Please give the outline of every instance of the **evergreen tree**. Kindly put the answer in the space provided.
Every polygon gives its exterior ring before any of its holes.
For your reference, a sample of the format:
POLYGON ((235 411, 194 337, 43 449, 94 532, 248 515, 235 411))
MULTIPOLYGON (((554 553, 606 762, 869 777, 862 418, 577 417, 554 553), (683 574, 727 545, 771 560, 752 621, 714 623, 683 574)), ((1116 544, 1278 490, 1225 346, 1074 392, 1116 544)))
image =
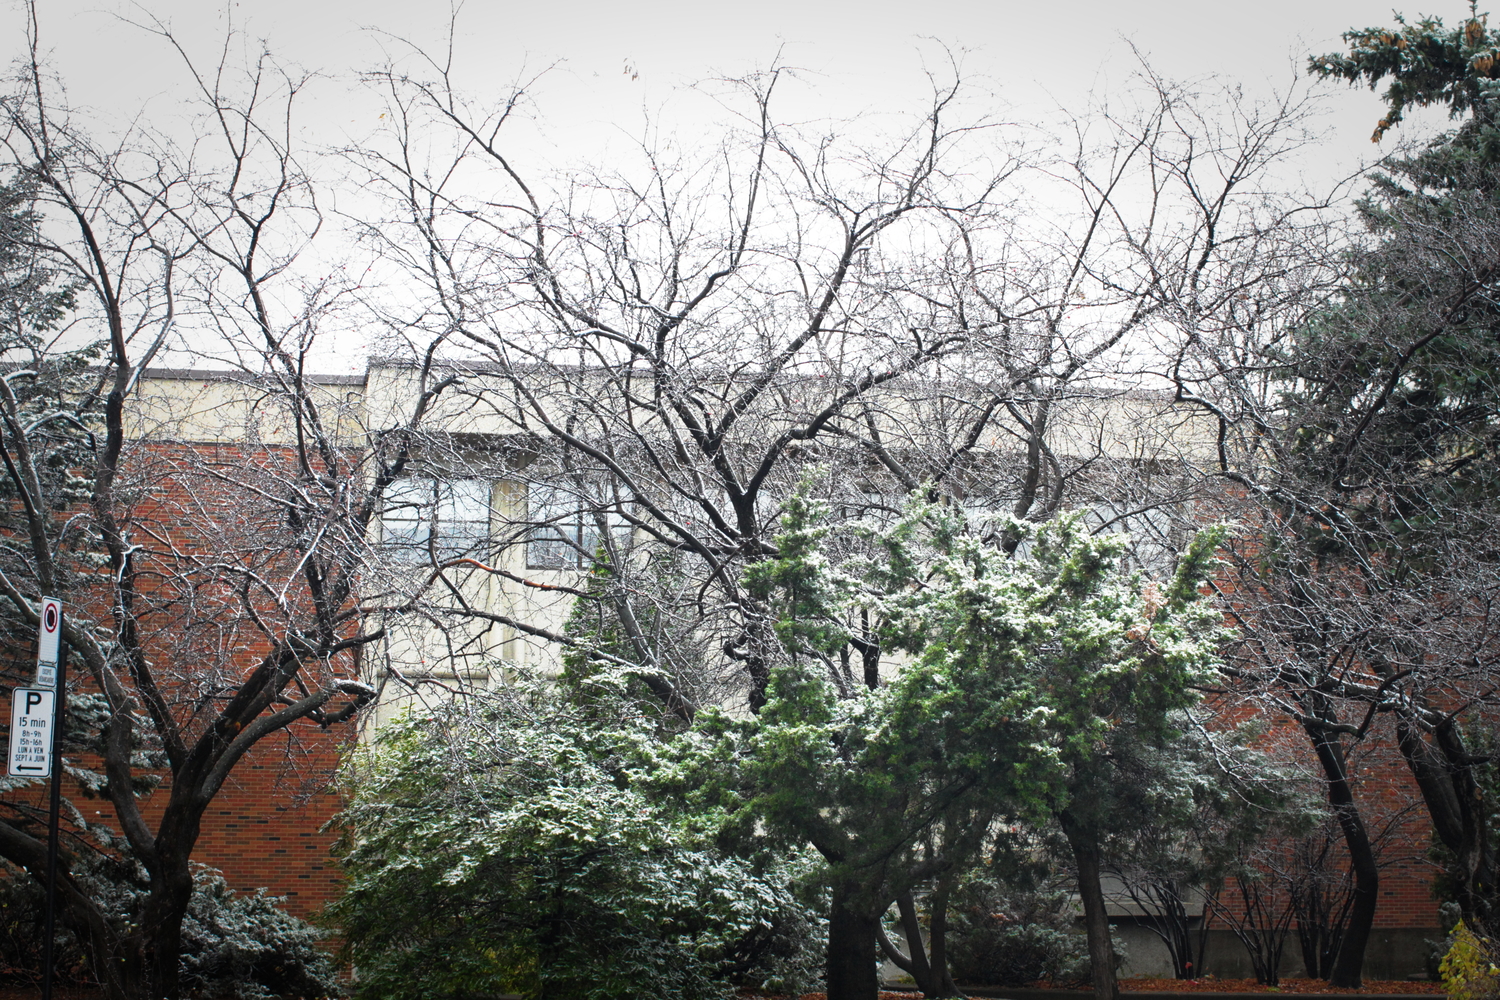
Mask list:
POLYGON ((1454 859, 1450 874, 1469 925, 1494 929, 1496 916, 1496 849, 1476 768, 1484 762, 1466 746, 1459 708, 1492 686, 1492 667, 1500 653, 1483 622, 1500 557, 1495 531, 1500 525, 1500 34, 1471 3, 1469 16, 1451 28, 1434 16, 1346 33, 1349 52, 1311 60, 1314 73, 1376 88, 1383 83, 1387 113, 1375 129, 1377 138, 1401 121, 1408 107, 1444 107, 1459 124, 1413 152, 1386 159, 1358 209, 1372 237, 1338 306, 1300 330, 1284 380, 1288 410, 1297 415, 1290 476, 1335 530, 1315 528, 1306 517, 1294 518, 1319 535, 1316 555, 1323 572, 1357 576, 1368 601, 1366 655, 1377 681, 1362 699, 1395 717, 1398 742, 1442 842, 1454 859))
MULTIPOLYGON (((1123 726, 1142 744, 1159 745, 1176 737, 1176 713, 1191 704, 1214 668, 1216 650, 1225 637, 1221 619, 1197 593, 1215 547, 1212 533, 1198 538, 1164 590, 1121 571, 1122 539, 1091 536, 1076 515, 1038 529, 1011 521, 1000 534, 1031 540, 1014 553, 980 538, 952 508, 915 503, 897 524, 865 528, 868 551, 831 561, 818 507, 802 498, 790 506, 775 558, 753 570, 747 584, 781 612, 776 630, 789 655, 772 673, 768 703, 748 727, 743 772, 754 794, 747 807, 758 820, 816 849, 828 864, 831 895, 827 975, 830 1000, 871 1000, 876 994, 875 964, 880 921, 891 901, 921 881, 973 856, 997 818, 1061 819, 1072 848, 1085 908, 1096 987, 1102 997, 1115 995, 1113 959, 1100 885, 1100 820, 1091 805, 1112 781, 1108 749, 1123 726), (876 621, 881 648, 906 656, 879 685, 840 692, 830 680, 827 666, 847 644, 851 620, 876 621), (941 823, 968 836, 951 838, 945 858, 915 850, 926 833, 941 823)), ((931 970, 938 992, 946 985, 938 969, 931 970)))
POLYGON ((1357 987, 1379 897, 1379 865, 1357 801, 1353 749, 1374 734, 1377 715, 1392 716, 1398 745, 1423 796, 1440 840, 1451 849, 1465 914, 1487 926, 1495 883, 1495 857, 1473 768, 1454 710, 1490 689, 1500 652, 1486 624, 1500 552, 1495 529, 1500 520, 1500 157, 1500 36, 1471 4, 1469 16, 1454 28, 1433 17, 1346 32, 1347 52, 1312 58, 1314 74, 1383 89, 1386 112, 1374 131, 1379 140, 1416 107, 1445 107, 1459 123, 1421 148, 1386 158, 1356 210, 1366 232, 1343 263, 1346 280, 1325 303, 1230 367, 1258 382, 1268 373, 1271 398, 1238 458, 1223 458, 1223 471, 1258 503, 1256 530, 1231 546, 1238 574, 1232 604, 1245 636, 1235 668, 1242 680, 1295 719, 1311 741, 1353 873, 1353 899, 1328 978, 1336 986, 1357 987))
MULTIPOLYGON (((36 252, 39 218, 34 206, 37 191, 23 178, 0 185, 0 366, 0 401, 0 438, 24 442, 39 476, 38 493, 44 497, 59 535, 57 563, 70 583, 92 568, 92 543, 80 524, 70 522, 70 514, 88 500, 87 480, 82 474, 93 465, 91 434, 99 428, 98 413, 87 401, 88 367, 99 359, 100 346, 85 339, 61 349, 56 342, 77 334, 67 328, 76 289, 36 252)), ((0 601, 0 639, 8 653, 0 668, 15 684, 29 683, 34 666, 28 656, 36 625, 21 618, 10 605, 0 601)), ((0 534, 16 539, 24 538, 23 504, 12 479, 0 475, 0 534)), ((15 549, 0 546, 0 564, 13 578, 34 584, 24 544, 15 549)))

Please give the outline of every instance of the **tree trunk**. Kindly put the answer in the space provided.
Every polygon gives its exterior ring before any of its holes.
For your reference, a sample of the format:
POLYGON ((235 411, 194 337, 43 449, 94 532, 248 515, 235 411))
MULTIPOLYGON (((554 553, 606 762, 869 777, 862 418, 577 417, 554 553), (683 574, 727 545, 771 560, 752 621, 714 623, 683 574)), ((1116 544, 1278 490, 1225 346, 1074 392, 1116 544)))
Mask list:
POLYGON ((1428 740, 1417 723, 1408 718, 1397 716, 1397 743, 1419 788, 1438 840, 1455 856, 1450 874, 1457 893, 1457 902, 1466 925, 1479 935, 1494 934, 1493 896, 1496 885, 1495 853, 1488 837, 1487 814, 1489 806, 1473 773, 1473 762, 1451 717, 1443 721, 1428 740))
POLYGON ((827 1000, 878 1000, 879 993, 877 941, 881 930, 879 913, 873 913, 861 886, 845 882, 834 885, 830 910, 826 964, 827 1000))
POLYGON ((941 997, 963 997, 953 980, 946 954, 946 936, 948 905, 953 886, 951 877, 939 880, 931 900, 930 953, 930 965, 932 972, 933 988, 930 995, 941 997))
POLYGON ((1362 966, 1378 901, 1379 873, 1373 849, 1354 800, 1345 762, 1344 750, 1337 734, 1310 718, 1303 725, 1311 739, 1328 783, 1328 797, 1343 834, 1355 879, 1349 916, 1328 981, 1332 987, 1359 988, 1362 982, 1362 966))
POLYGON ((910 977, 922 994, 932 993, 932 970, 927 963, 927 948, 922 943, 922 924, 916 917, 916 902, 909 892, 903 892, 895 901, 895 907, 901 915, 901 934, 906 940, 906 952, 900 952, 885 938, 885 928, 880 928, 880 948, 896 967, 910 977))
POLYGON ((1351 906, 1346 905, 1335 908, 1328 898, 1326 887, 1315 883, 1303 891, 1302 898, 1293 897, 1297 933, 1307 977, 1327 980, 1331 975, 1351 906))
MULTIPOLYGON (((1192 936, 1182 891, 1176 880, 1164 879, 1156 889, 1157 908, 1162 924, 1162 936, 1167 945, 1174 967, 1174 977, 1181 980, 1193 980, 1197 974, 1192 936)), ((1201 961, 1201 951, 1196 957, 1201 961)))
POLYGON ((144 909, 137 938, 139 979, 131 985, 133 992, 143 1000, 176 1000, 180 995, 181 930, 191 896, 193 883, 191 870, 187 856, 163 858, 164 872, 152 881, 151 894, 144 909))
POLYGON ((1101 883, 1101 862, 1098 840, 1093 831, 1076 821, 1065 809, 1058 817, 1075 859, 1080 897, 1083 905, 1093 984, 1097 1000, 1118 1000, 1119 994, 1115 971, 1116 958, 1111 941, 1107 911, 1101 883))
POLYGON ((948 902, 952 889, 951 880, 941 880, 930 899, 930 925, 926 943, 924 942, 913 894, 909 891, 896 899, 908 950, 903 954, 889 940, 880 927, 879 943, 888 958, 901 969, 911 975, 919 991, 928 998, 963 998, 964 994, 956 987, 946 960, 946 933, 948 902))

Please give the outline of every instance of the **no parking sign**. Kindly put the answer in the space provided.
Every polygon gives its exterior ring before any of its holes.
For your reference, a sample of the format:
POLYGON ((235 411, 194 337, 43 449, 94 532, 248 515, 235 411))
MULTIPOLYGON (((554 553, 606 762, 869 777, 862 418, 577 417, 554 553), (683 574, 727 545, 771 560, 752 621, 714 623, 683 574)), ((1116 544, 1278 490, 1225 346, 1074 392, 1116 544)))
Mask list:
POLYGON ((59 599, 43 596, 38 637, 38 654, 35 686, 41 688, 55 688, 57 680, 57 666, 60 644, 60 629, 62 618, 62 608, 59 599))

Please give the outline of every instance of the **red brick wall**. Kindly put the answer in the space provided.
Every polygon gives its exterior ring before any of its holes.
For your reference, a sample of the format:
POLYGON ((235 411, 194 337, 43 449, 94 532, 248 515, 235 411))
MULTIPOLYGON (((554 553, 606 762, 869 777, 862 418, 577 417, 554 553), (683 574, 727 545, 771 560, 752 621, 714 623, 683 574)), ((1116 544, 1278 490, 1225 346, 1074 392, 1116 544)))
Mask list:
MULTIPOLYGON (((245 757, 203 816, 193 860, 222 870, 230 887, 247 893, 264 888, 272 895, 286 897, 285 909, 311 920, 340 893, 340 877, 331 850, 337 834, 322 829, 337 812, 339 801, 332 782, 341 749, 354 735, 352 730, 323 733, 311 726, 294 740, 272 737, 245 757)), ((73 782, 66 781, 63 793, 89 818, 119 830, 107 800, 83 797, 73 782)), ((153 829, 169 790, 165 784, 143 803, 143 814, 153 829)), ((46 786, 5 796, 45 810, 46 786)))
POLYGON ((235 771, 204 817, 196 859, 223 870, 229 885, 244 892, 266 887, 273 895, 286 896, 286 909, 309 920, 338 895, 340 884, 336 863, 330 853, 335 834, 321 830, 338 809, 338 798, 330 783, 341 746, 352 736, 352 731, 321 733, 313 729, 290 748, 285 738, 265 740, 235 771))
MULTIPOLYGON (((216 711, 208 692, 218 697, 257 665, 269 646, 240 606, 243 596, 221 582, 207 582, 193 555, 220 552, 232 562, 239 540, 255 546, 270 545, 268 532, 285 527, 249 494, 203 473, 209 464, 258 465, 272 474, 293 463, 285 450, 262 449, 250 454, 235 445, 134 444, 126 459, 137 494, 128 529, 145 547, 136 557, 147 572, 138 606, 147 654, 174 715, 186 726, 185 738, 191 746, 216 711)), ((194 860, 222 869, 233 888, 249 891, 265 887, 298 915, 312 918, 339 893, 339 880, 329 851, 335 835, 321 830, 338 808, 330 783, 343 746, 356 735, 357 719, 325 731, 307 721, 265 738, 239 762, 203 816, 194 860)), ((30 649, 14 649, 4 659, 5 684, 26 683, 35 653, 30 649)), ((65 595, 98 621, 109 621, 109 593, 103 588, 98 592, 65 595)), ((82 798, 72 787, 66 792, 85 814, 119 830, 107 800, 82 798)), ((252 568, 273 581, 282 571, 295 582, 294 566, 279 567, 276 550, 257 552, 252 568)), ((164 785, 142 805, 146 820, 153 830, 169 793, 164 785)), ((335 673, 347 677, 356 672, 347 654, 334 664, 335 673)), ((293 584, 286 593, 293 608, 309 599, 293 584)), ((70 663, 70 686, 79 684, 82 663, 70 663)), ((265 597, 267 618, 275 628, 275 606, 265 597)), ((34 788, 26 797, 40 803, 46 792, 34 788)))
MULTIPOLYGON (((1379 900, 1374 923, 1375 928, 1435 928, 1439 926, 1438 902, 1431 893, 1432 881, 1438 871, 1428 856, 1431 845, 1431 826, 1417 787, 1395 745, 1389 718, 1378 718, 1364 740, 1349 746, 1348 761, 1356 807, 1374 846, 1380 870, 1379 900)), ((1225 723, 1238 724, 1258 719, 1269 725, 1256 742, 1284 765, 1290 765, 1302 783, 1326 805, 1322 792, 1321 773, 1308 738, 1299 725, 1284 715, 1266 716, 1260 707, 1243 701, 1221 703, 1220 714, 1225 723)), ((1336 829, 1329 865, 1340 870, 1348 870, 1348 854, 1336 829)), ((1237 906, 1232 886, 1221 898, 1232 910, 1237 906)), ((1289 838, 1283 848, 1290 850, 1293 842, 1289 838)))

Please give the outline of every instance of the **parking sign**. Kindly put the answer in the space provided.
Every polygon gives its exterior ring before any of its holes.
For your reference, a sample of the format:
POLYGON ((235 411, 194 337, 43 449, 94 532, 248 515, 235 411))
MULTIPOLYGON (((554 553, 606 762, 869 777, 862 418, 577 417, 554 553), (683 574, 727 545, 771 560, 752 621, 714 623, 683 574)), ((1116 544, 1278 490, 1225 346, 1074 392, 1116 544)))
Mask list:
POLYGON ((51 773, 52 738, 56 692, 51 689, 29 688, 14 688, 12 694, 11 725, 9 747, 9 774, 13 777, 48 777, 51 773))

